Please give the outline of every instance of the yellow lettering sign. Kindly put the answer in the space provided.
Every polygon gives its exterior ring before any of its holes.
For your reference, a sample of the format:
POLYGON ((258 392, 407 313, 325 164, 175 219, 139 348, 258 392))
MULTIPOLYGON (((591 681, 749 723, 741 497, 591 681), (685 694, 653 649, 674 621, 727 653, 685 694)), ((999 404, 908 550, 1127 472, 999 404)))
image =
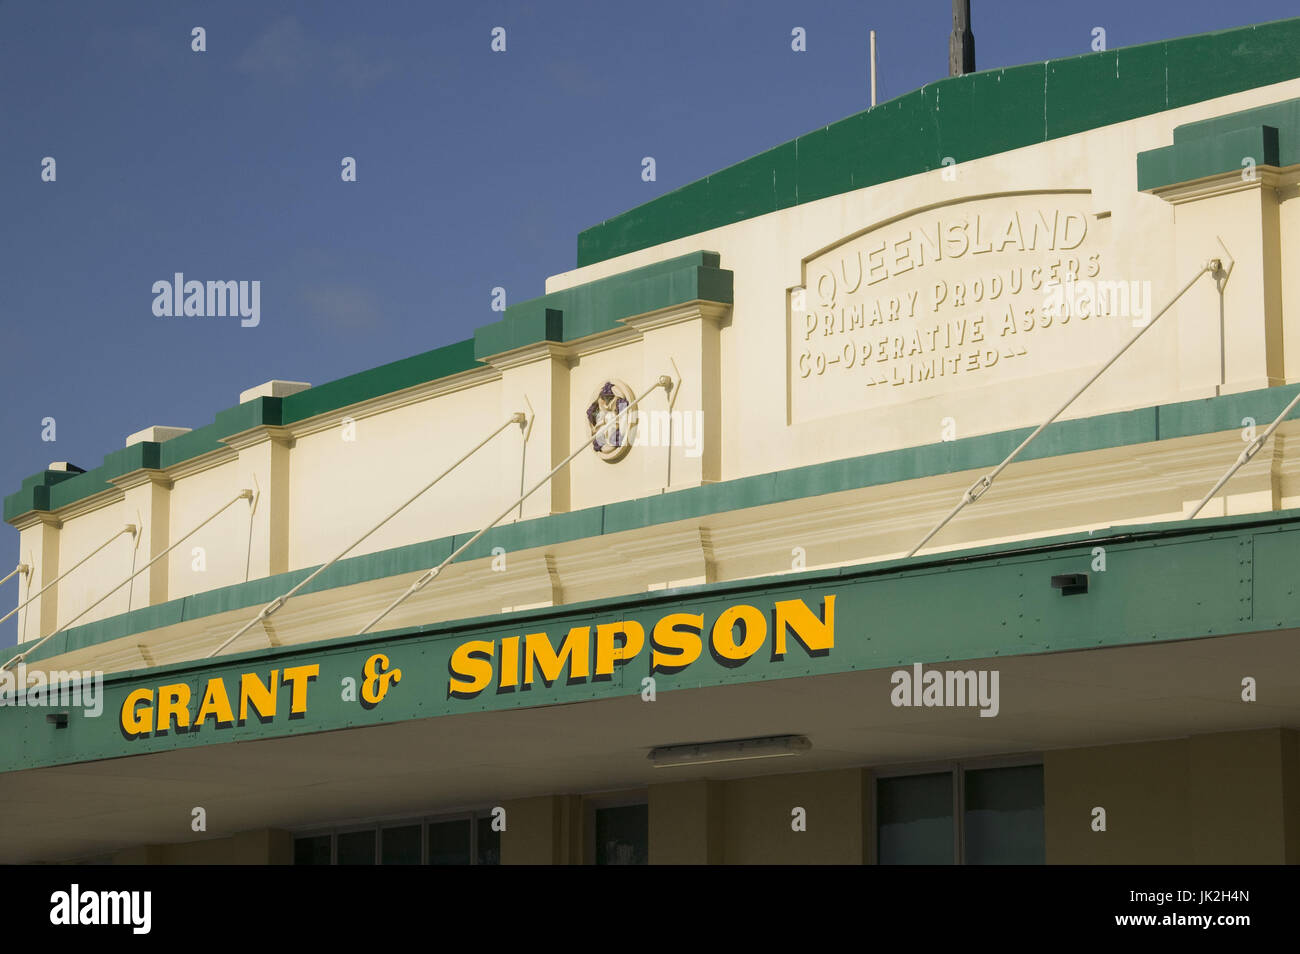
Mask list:
POLYGON ((754 605, 738 604, 723 610, 709 627, 703 614, 675 612, 664 615, 650 629, 648 640, 644 624, 628 619, 596 624, 593 640, 592 626, 572 627, 557 648, 547 633, 537 632, 494 640, 471 640, 454 647, 449 664, 448 697, 468 699, 476 696, 497 680, 498 690, 529 688, 541 681, 548 688, 567 673, 566 684, 614 675, 616 668, 633 663, 649 646, 648 673, 677 673, 700 660, 706 641, 713 659, 730 669, 744 664, 771 640, 771 660, 780 662, 788 653, 790 635, 812 657, 825 656, 834 646, 834 595, 826 595, 817 611, 800 598, 774 602, 770 628, 767 614, 754 605))

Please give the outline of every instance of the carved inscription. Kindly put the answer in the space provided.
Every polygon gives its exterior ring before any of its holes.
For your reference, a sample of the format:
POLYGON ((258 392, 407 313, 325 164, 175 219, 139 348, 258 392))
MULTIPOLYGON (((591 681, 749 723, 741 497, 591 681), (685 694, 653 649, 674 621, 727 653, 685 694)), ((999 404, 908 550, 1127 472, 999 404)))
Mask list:
POLYGON ((1091 331, 1108 321, 1085 303, 1047 307, 1051 285, 1100 279, 1104 263, 1085 195, 1061 194, 978 200, 919 213, 858 236, 807 262, 804 287, 790 293, 790 378, 793 416, 797 420, 819 417, 1075 366, 1109 338, 1091 331))

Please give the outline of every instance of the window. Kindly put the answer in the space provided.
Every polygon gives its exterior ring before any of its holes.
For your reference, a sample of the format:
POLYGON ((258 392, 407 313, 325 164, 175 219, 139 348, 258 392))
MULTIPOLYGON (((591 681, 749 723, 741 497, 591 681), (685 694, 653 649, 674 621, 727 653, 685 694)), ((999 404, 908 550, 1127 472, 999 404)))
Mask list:
POLYGON ((878 777, 876 781, 876 854, 878 864, 1041 864, 1045 862, 1042 764, 989 767, 958 766, 941 772, 878 777))
POLYGON ((648 804, 615 807, 597 808, 595 812, 595 863, 599 865, 643 865, 648 863, 648 804))
POLYGON ((471 827, 468 819, 435 822, 428 825, 428 864, 433 865, 468 865, 472 863, 471 844, 471 827))
POLYGON ((331 835, 319 835, 295 839, 294 846, 294 865, 331 865, 331 835))
POLYGON ((965 774, 964 837, 964 862, 968 864, 1045 864, 1043 775, 1041 765, 968 770, 965 774))
POLYGON ((476 864, 487 865, 500 865, 500 832, 493 829, 491 816, 479 816, 476 820, 476 843, 474 856, 476 864))
POLYGON ((877 853, 879 864, 953 864, 955 847, 953 810, 954 806, 952 773, 930 774, 881 779, 877 783, 877 853))
POLYGON ((335 831, 309 833, 294 838, 294 863, 304 865, 421 865, 437 865, 500 864, 500 833, 492 829, 492 815, 488 812, 476 812, 453 817, 375 823, 363 826, 352 825, 335 831))
POLYGON ((383 865, 421 865, 422 826, 418 824, 381 828, 381 857, 383 865))
POLYGON ((343 833, 336 836, 336 845, 337 853, 335 863, 339 865, 374 865, 376 858, 376 834, 374 828, 343 833))

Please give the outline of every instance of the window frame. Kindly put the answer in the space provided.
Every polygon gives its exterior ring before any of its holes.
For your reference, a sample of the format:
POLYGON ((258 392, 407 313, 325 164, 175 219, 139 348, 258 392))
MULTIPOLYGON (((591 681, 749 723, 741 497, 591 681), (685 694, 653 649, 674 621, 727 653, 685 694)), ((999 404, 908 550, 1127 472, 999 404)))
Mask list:
MULTIPOLYGON (((649 799, 647 790, 639 790, 627 790, 582 796, 583 824, 583 863, 587 866, 595 866, 597 859, 596 830, 596 813, 603 809, 633 807, 645 805, 649 813, 649 799)), ((649 845, 649 821, 647 817, 647 860, 649 845)))
POLYGON ((338 841, 340 836, 370 831, 373 837, 374 865, 378 865, 380 848, 379 829, 377 824, 352 824, 339 827, 330 832, 331 840, 331 866, 338 866, 338 841))
POLYGON ((430 825, 464 820, 469 826, 470 835, 469 852, 469 865, 478 865, 478 822, 483 819, 491 819, 493 807, 473 809, 425 815, 397 815, 347 821, 325 826, 320 825, 291 830, 290 834, 295 844, 300 839, 328 836, 330 840, 329 866, 338 866, 338 836, 371 830, 374 837, 375 866, 383 866, 383 840, 382 833, 384 829, 409 827, 418 825, 420 829, 420 866, 430 866, 430 859, 428 841, 430 825))
POLYGON ((953 850, 953 866, 965 866, 965 778, 966 772, 990 769, 1041 766, 1044 761, 1041 755, 1023 754, 1019 755, 986 757, 971 759, 949 760, 891 765, 872 770, 869 845, 869 865, 880 865, 878 852, 879 812, 878 781, 884 779, 948 773, 952 778, 953 803, 952 808, 954 845, 953 850))

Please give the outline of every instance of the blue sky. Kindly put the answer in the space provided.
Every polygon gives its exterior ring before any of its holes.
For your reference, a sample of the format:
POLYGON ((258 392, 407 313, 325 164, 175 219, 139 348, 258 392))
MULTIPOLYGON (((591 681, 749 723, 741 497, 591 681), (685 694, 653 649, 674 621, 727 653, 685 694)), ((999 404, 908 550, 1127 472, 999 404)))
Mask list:
MULTIPOLYGON (((0 313, 5 361, 0 386, 0 496, 55 459, 94 467, 130 433, 152 424, 202 427, 247 388, 272 378, 323 382, 469 336, 491 319, 491 289, 503 286, 511 303, 540 295, 547 276, 573 267, 579 230, 867 105, 866 31, 878 30, 881 101, 946 75, 950 2, 663 0, 651 3, 241 2, 79 2, 0 0, 0 313), (190 278, 260 280, 261 324, 154 317, 152 285, 180 270, 190 278), (340 181, 343 156, 357 158, 357 182, 340 181), (657 182, 641 181, 641 157, 656 157, 657 182), (506 53, 490 51, 491 30, 506 28, 506 53), (194 26, 206 28, 206 53, 190 50, 194 26), (57 181, 41 182, 41 160, 55 157, 57 181), (792 28, 807 32, 807 53, 791 51, 792 28), (57 421, 57 442, 40 440, 45 417, 57 421)), ((1088 52, 1093 27, 1104 27, 1110 48, 1300 14, 1296 0, 1046 3, 1041 0, 974 0, 973 21, 980 69, 1088 52)), ((0 577, 17 562, 17 533, 4 528, 0 577)), ((0 608, 13 608, 19 588, 0 586, 0 608)), ((15 641, 12 621, 0 628, 0 644, 15 641)))

